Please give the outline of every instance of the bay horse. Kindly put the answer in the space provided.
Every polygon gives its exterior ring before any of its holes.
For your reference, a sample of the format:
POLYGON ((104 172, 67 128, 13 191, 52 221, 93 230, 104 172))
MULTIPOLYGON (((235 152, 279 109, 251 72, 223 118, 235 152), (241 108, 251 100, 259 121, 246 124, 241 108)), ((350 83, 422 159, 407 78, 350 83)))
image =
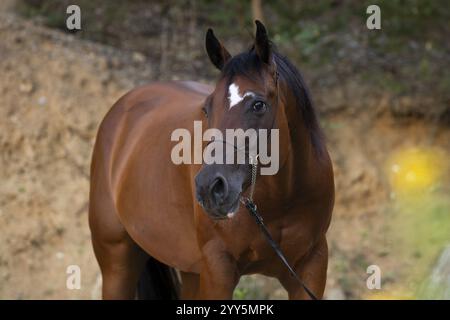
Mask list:
POLYGON ((133 89, 115 103, 100 125, 92 157, 89 212, 89 221, 94 251, 101 270, 103 282, 102 293, 104 299, 165 298, 200 299, 231 299, 241 275, 258 274, 277 278, 288 293, 290 299, 309 299, 308 295, 289 273, 264 238, 254 220, 238 202, 247 191, 251 182, 251 164, 174 164, 171 160, 171 134, 175 128, 186 128, 191 131, 193 121, 202 121, 203 127, 223 129, 230 128, 279 129, 279 171, 274 175, 259 175, 254 191, 254 199, 270 233, 299 277, 317 297, 322 298, 325 286, 328 258, 326 233, 330 223, 334 200, 334 182, 332 165, 308 90, 298 70, 288 59, 277 52, 261 22, 255 21, 257 28, 254 43, 249 50, 232 57, 210 29, 206 35, 206 51, 212 63, 221 71, 215 88, 195 82, 174 82, 154 83, 133 89))

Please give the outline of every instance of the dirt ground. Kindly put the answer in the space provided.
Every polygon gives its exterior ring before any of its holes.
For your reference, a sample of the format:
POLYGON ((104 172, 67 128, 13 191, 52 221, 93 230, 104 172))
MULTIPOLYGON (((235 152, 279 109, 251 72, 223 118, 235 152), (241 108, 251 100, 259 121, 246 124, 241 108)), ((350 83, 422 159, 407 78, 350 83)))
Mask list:
MULTIPOLYGON (((87 218, 90 158, 97 128, 102 118, 113 103, 128 90, 146 79, 152 80, 152 65, 141 53, 125 52, 87 41, 81 41, 68 34, 43 27, 9 13, 0 13, 0 231, 0 299, 96 299, 100 297, 101 276, 91 247, 87 218), (66 285, 66 267, 73 264, 81 267, 82 285, 80 290, 67 290, 66 285)), ((393 272, 386 280, 386 295, 393 295, 389 289, 401 285, 402 273, 398 271, 409 263, 398 259, 394 247, 389 213, 394 201, 385 169, 388 158, 396 150, 418 146, 436 147, 442 150, 450 150, 450 131, 448 126, 429 120, 412 118, 398 119, 385 111, 390 97, 381 95, 377 99, 365 100, 365 106, 372 111, 354 113, 336 108, 322 114, 322 119, 335 169, 337 197, 334 217, 329 234, 330 264, 326 298, 363 298, 372 295, 365 286, 367 265, 375 264, 393 272)), ((246 277, 237 291, 245 298, 286 298, 285 294, 276 282, 259 277, 246 277)), ((313 92, 326 101, 325 92, 313 92)), ((435 257, 424 263, 431 266, 435 257)), ((329 93, 331 99, 337 93, 329 93)), ((180 79, 184 75, 173 75, 180 79)))

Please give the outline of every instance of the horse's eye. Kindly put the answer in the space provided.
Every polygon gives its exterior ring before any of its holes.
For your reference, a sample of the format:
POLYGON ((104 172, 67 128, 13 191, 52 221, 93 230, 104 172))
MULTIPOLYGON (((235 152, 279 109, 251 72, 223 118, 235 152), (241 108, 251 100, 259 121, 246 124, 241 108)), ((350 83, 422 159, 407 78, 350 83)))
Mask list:
POLYGON ((265 113, 267 109, 267 105, 263 102, 262 101, 258 101, 254 103, 252 107, 253 112, 256 113, 260 114, 265 113))
POLYGON ((208 115, 207 111, 205 107, 202 107, 202 111, 207 118, 208 116, 208 115))

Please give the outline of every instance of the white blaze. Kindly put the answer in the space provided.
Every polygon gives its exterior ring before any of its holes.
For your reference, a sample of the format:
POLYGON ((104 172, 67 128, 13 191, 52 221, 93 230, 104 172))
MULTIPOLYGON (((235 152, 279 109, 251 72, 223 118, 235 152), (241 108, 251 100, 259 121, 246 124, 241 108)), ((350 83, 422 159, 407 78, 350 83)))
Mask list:
POLYGON ((250 96, 254 96, 254 93, 250 92, 245 93, 243 96, 240 95, 239 88, 236 84, 232 83, 229 87, 229 109, 230 109, 241 102, 245 97, 250 96))

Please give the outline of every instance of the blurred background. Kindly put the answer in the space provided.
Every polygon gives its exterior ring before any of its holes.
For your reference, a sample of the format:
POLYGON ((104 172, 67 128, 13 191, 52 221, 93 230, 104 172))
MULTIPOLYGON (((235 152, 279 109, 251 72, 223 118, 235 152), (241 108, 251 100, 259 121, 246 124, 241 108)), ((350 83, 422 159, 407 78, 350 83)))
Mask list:
MULTIPOLYGON (((212 27, 231 53, 235 54, 249 47, 252 42, 254 18, 264 21, 272 40, 301 70, 312 91, 334 164, 336 185, 336 205, 329 233, 330 260, 325 298, 333 299, 450 299, 450 192, 449 175, 450 127, 450 9, 448 1, 402 0, 378 1, 341 0, 289 1, 229 0, 129 1, 3 0, 0 4, 0 299, 96 299, 100 298, 101 276, 91 248, 87 219, 90 157, 97 128, 105 113, 120 96, 135 86, 156 80, 189 79, 213 84, 218 75, 206 56, 204 44, 205 29, 212 27), (81 7, 81 32, 69 32, 66 28, 66 8, 71 3, 81 7), (81 266, 81 290, 67 290, 66 285, 66 267, 73 264, 81 266), (366 9, 372 3, 381 7, 381 30, 368 30, 366 9), (366 284, 370 264, 381 268, 381 290, 369 290, 366 284)), ((285 299, 286 294, 277 281, 259 276, 247 276, 242 279, 234 294, 237 299, 285 299)))

